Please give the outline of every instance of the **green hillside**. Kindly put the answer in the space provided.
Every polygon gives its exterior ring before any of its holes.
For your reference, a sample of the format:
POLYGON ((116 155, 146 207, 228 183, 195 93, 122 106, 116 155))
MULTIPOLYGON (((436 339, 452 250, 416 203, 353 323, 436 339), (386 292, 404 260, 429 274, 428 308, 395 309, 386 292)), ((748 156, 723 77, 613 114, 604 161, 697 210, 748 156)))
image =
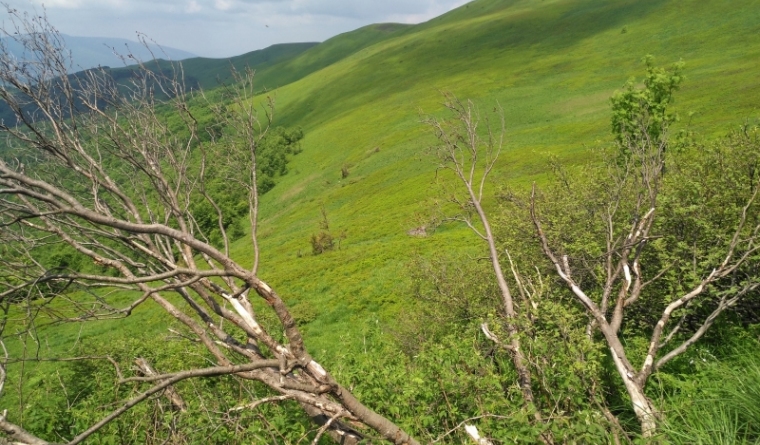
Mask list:
MULTIPOLYGON (((390 320, 409 298, 405 268, 411 256, 444 250, 457 251, 476 243, 470 232, 454 226, 443 227, 428 239, 411 238, 405 233, 430 215, 429 198, 436 196, 433 160, 424 154, 433 137, 421 123, 419 113, 440 113, 440 89, 473 99, 485 109, 499 103, 505 108, 508 131, 508 149, 499 166, 497 180, 519 187, 543 176, 549 154, 555 154, 568 163, 579 163, 590 158, 590 147, 609 141, 609 97, 629 77, 643 73, 642 56, 652 53, 659 65, 685 60, 687 79, 675 105, 694 128, 708 135, 718 135, 748 119, 758 119, 760 87, 755 78, 760 66, 760 2, 753 0, 734 2, 667 1, 531 0, 512 1, 478 0, 429 22, 397 31, 390 36, 276 91, 280 124, 305 128, 304 152, 294 159, 290 174, 264 198, 262 232, 264 258, 262 274, 314 321, 309 325, 307 338, 318 348, 331 348, 353 323, 375 317, 390 320), (324 203, 333 226, 348 231, 341 250, 316 257, 310 255, 308 237, 318 230, 319 208, 324 203), (347 166, 351 175, 341 180, 341 167, 347 166)), ((284 64, 295 67, 320 50, 321 44, 284 64)), ((350 33, 332 39, 333 46, 352 37, 350 33)))
POLYGON ((288 60, 319 44, 314 42, 294 43, 273 45, 262 50, 253 51, 245 54, 227 59, 192 58, 181 62, 188 73, 197 78, 201 86, 206 89, 214 88, 222 81, 228 80, 231 66, 238 70, 242 70, 248 67, 259 71, 288 60))
POLYGON ((270 89, 286 85, 340 61, 364 49, 394 36, 400 31, 412 27, 407 25, 389 23, 371 25, 336 36, 312 48, 300 55, 277 64, 268 66, 264 69, 257 69, 257 81, 260 86, 270 89))
MULTIPOLYGON (((190 58, 182 61, 182 67, 185 73, 186 82, 191 85, 197 85, 204 89, 212 89, 229 80, 231 68, 238 70, 249 68, 256 70, 264 70, 295 57, 318 44, 314 42, 279 44, 227 59, 218 59, 199 57, 190 58)), ((119 78, 127 76, 135 67, 128 67, 112 69, 114 77, 119 78)), ((157 66, 166 65, 168 61, 160 59, 159 60, 146 63, 146 67, 153 70, 157 66)))

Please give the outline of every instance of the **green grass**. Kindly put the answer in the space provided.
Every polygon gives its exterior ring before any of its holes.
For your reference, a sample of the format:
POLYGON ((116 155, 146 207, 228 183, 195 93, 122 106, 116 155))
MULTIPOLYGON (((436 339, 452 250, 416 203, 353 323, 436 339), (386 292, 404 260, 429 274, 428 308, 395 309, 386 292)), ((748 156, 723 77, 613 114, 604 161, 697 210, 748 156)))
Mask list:
MULTIPOLYGON (((660 66, 684 59, 687 78, 674 106, 684 115, 692 110, 691 126, 709 137, 721 134, 746 120, 760 118, 760 0, 641 0, 477 0, 436 19, 416 26, 374 25, 341 35, 315 46, 283 46, 270 49, 272 57, 255 59, 261 87, 276 88, 277 124, 304 128, 303 152, 294 158, 288 175, 263 198, 261 215, 262 275, 306 321, 306 340, 312 351, 359 348, 340 339, 357 332, 371 319, 392 325, 410 301, 407 265, 414 255, 431 255, 443 251, 477 255, 484 251, 470 232, 458 226, 444 226, 424 240, 405 235, 431 214, 430 198, 437 196, 434 161, 424 153, 435 139, 420 121, 420 112, 441 114, 441 89, 474 100, 485 112, 498 103, 504 107, 509 141, 488 190, 489 196, 504 183, 519 188, 545 177, 547 157, 552 153, 567 163, 582 163, 592 159, 590 148, 610 141, 608 97, 630 77, 643 75, 642 56, 652 53, 660 66), (325 206, 332 228, 348 232, 340 250, 312 257, 308 237, 318 231, 321 205, 325 206), (341 180, 341 167, 348 166, 351 175, 341 180)), ((82 336, 117 336, 134 330, 148 336, 166 333, 166 323, 146 314, 124 320, 82 326, 82 336)), ((219 61, 185 61, 186 72, 206 82, 216 76, 219 61)), ((243 241, 233 246, 233 254, 244 263, 251 261, 243 241)), ((79 333, 79 324, 65 328, 79 333)))
POLYGON ((374 24, 332 38, 308 50, 298 56, 287 59, 278 64, 269 66, 264 69, 257 69, 257 84, 268 89, 280 87, 301 79, 310 74, 314 73, 366 48, 391 37, 400 30, 406 29, 408 25, 388 23, 390 24, 374 24))
POLYGON ((700 369, 696 381, 684 382, 682 391, 667 400, 666 419, 664 432, 674 445, 681 444, 760 444, 760 428, 757 421, 760 416, 760 356, 757 351, 758 342, 749 340, 743 347, 735 349, 732 355, 720 361, 710 361, 694 365, 700 369))

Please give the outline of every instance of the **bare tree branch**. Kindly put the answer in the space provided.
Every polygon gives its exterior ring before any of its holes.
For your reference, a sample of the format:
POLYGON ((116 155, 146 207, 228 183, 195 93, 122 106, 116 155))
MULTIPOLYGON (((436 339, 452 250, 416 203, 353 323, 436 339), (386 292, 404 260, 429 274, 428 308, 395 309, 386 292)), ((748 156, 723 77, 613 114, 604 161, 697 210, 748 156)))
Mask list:
MULTIPOLYGON (((509 351, 513 364, 518 375, 518 382, 524 401, 524 405, 533 411, 535 422, 542 423, 543 419, 540 410, 533 409, 535 402, 531 380, 532 376, 520 343, 516 305, 500 264, 498 251, 488 216, 482 204, 483 193, 486 182, 495 165, 503 146, 505 129, 503 110, 499 107, 495 109, 501 124, 497 137, 487 124, 487 139, 482 141, 479 134, 479 116, 477 110, 471 100, 464 103, 451 94, 444 94, 445 100, 444 106, 448 109, 452 116, 450 120, 439 120, 431 117, 425 120, 433 129, 439 144, 433 149, 440 161, 439 170, 448 170, 454 173, 463 198, 458 198, 455 192, 450 200, 459 206, 460 215, 455 218, 465 222, 470 229, 487 243, 489 251, 489 258, 501 295, 509 346, 503 348, 509 351), (477 220, 482 229, 476 228, 472 221, 477 220)), ((483 333, 498 344, 501 344, 483 323, 483 333)), ((546 443, 552 443, 551 437, 543 434, 540 439, 546 443)))

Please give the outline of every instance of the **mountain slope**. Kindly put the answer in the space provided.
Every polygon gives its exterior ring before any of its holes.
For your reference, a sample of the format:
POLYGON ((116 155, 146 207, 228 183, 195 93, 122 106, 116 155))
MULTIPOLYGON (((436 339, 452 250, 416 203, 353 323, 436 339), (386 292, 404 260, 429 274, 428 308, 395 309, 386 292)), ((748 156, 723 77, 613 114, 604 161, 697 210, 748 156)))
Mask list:
MULTIPOLYGON (((509 142, 494 179, 520 187, 543 176, 548 155, 553 153, 567 162, 580 163, 592 156, 588 148, 609 139, 609 96, 631 76, 643 74, 642 56, 653 53, 659 65, 685 59, 687 80, 674 105, 685 114, 693 110, 691 125, 709 135, 719 134, 749 118, 757 119, 760 88, 753 74, 760 71, 760 1, 716 2, 650 0, 609 2, 597 0, 477 0, 430 22, 397 31, 386 38, 276 91, 280 123, 305 128, 304 153, 294 159, 290 175, 265 197, 262 214, 263 274, 306 313, 317 314, 310 327, 311 339, 320 348, 335 343, 335 322, 344 328, 365 317, 393 317, 408 297, 404 269, 412 255, 444 251, 477 252, 473 235, 457 226, 446 226, 427 239, 410 238, 405 233, 430 214, 429 198, 436 195, 434 162, 423 153, 433 141, 417 112, 440 113, 440 90, 450 91, 464 98, 472 98, 486 110, 499 103, 505 108, 509 142), (341 250, 315 257, 308 254, 310 234, 318 231, 319 207, 324 203, 332 226, 348 232, 341 250), (350 171, 348 178, 341 179, 342 166, 350 171)), ((297 64, 306 53, 287 63, 297 64)))
POLYGON ((269 89, 276 88, 288 84, 340 61, 366 48, 392 37, 397 33, 411 27, 407 25, 388 23, 370 25, 353 31, 341 34, 326 41, 305 52, 300 56, 258 71, 257 83, 269 89))
POLYGON ((197 80, 202 88, 210 89, 218 85, 219 81, 229 80, 230 65, 239 70, 249 67, 256 71, 256 81, 259 88, 270 90, 292 83, 335 63, 365 48, 391 37, 395 32, 407 28, 409 25, 393 24, 380 24, 365 27, 339 35, 321 43, 301 43, 274 45, 270 47, 228 59, 216 59, 196 58, 183 61, 183 68, 190 77, 197 80))

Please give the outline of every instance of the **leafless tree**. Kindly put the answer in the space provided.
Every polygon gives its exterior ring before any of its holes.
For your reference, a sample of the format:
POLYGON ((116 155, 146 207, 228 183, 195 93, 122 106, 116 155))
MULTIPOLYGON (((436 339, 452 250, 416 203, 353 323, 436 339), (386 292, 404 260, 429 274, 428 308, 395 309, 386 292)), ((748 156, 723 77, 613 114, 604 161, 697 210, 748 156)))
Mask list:
MULTIPOLYGON (((499 127, 493 129, 490 121, 484 120, 485 128, 479 128, 481 121, 478 110, 471 101, 463 102, 450 93, 444 93, 444 106, 450 114, 451 119, 438 119, 431 117, 424 119, 432 128, 438 141, 434 150, 440 162, 438 172, 447 171, 452 172, 455 178, 453 184, 443 180, 446 200, 456 209, 456 215, 444 216, 444 220, 458 221, 467 225, 488 247, 489 258, 500 293, 504 324, 508 338, 502 342, 484 322, 481 328, 487 337, 508 351, 518 376, 518 382, 526 408, 534 411, 534 420, 539 423, 543 422, 540 410, 534 409, 535 399, 532 386, 531 370, 521 346, 517 305, 503 271, 488 214, 482 205, 486 185, 504 145, 505 125, 502 109, 495 109, 499 127)), ((546 434, 540 438, 547 443, 553 442, 551 437, 546 434)), ((525 307, 523 313, 529 312, 525 307)))
MULTIPOLYGON (((202 99, 186 92, 180 66, 168 64, 152 70, 140 65, 129 83, 116 83, 105 70, 91 70, 75 75, 67 75, 70 63, 61 38, 44 16, 27 15, 6 6, 8 19, 0 49, 0 97, 15 117, 0 124, 5 143, 0 161, 0 236, 4 254, 0 262, 0 305, 23 299, 45 302, 53 298, 67 303, 65 314, 59 314, 59 320, 92 320, 128 316, 138 306, 151 304, 184 325, 193 341, 202 344, 216 363, 211 367, 164 374, 149 374, 119 379, 144 383, 148 387, 100 421, 68 440, 69 445, 80 443, 132 407, 180 381, 201 376, 233 375, 237 378, 262 382, 278 395, 248 403, 272 403, 294 399, 320 426, 318 435, 329 434, 343 444, 360 442, 364 431, 396 444, 418 443, 395 424, 362 404, 310 355, 294 319, 281 297, 258 276, 256 146, 271 124, 274 102, 265 99, 257 113, 250 83, 252 72, 243 74, 227 107, 228 135, 205 142, 192 103, 202 99), (209 165, 224 151, 239 163, 239 171, 225 179, 246 191, 253 229, 250 240, 252 264, 247 266, 231 257, 222 212, 207 189, 209 165), (191 206, 205 199, 217 212, 224 248, 215 247, 197 221, 191 206), (46 267, 39 253, 63 245, 93 265, 77 270, 46 267), (123 307, 114 307, 105 295, 110 288, 134 292, 134 301, 123 307), (22 45, 27 55, 22 59, 14 57, 7 46, 9 38, 22 45), (267 327, 261 317, 263 311, 270 311, 278 323, 267 327), (67 292, 73 288, 89 290, 95 301, 81 302, 83 292, 67 292), (172 293, 182 301, 181 307, 166 296, 172 293), (264 303, 254 311, 255 298, 264 303)), ((1 415, 0 431, 15 442, 33 444, 47 444, 1 415)), ((4 381, 7 359, 0 361, 0 390, 4 381)))
MULTIPOLYGON (((760 183, 754 178, 739 215, 719 259, 709 268, 696 273, 700 278, 688 285, 682 294, 670 298, 659 284, 672 264, 652 265, 648 272, 644 263, 651 244, 664 234, 657 233, 658 199, 662 192, 668 137, 667 121, 656 123, 649 119, 641 119, 635 122, 636 127, 624 132, 621 141, 624 157, 610 164, 608 189, 604 193, 608 198, 593 217, 602 218, 604 250, 599 267, 594 268, 597 278, 588 282, 600 284, 599 288, 586 289, 576 272, 591 269, 578 258, 575 265, 561 242, 547 235, 537 203, 537 187, 533 188, 530 206, 530 214, 544 254, 551 262, 557 276, 591 317, 586 334, 593 339, 600 333, 629 396, 644 437, 651 437, 655 434, 660 412, 644 391, 650 376, 676 357, 682 354, 706 333, 720 315, 760 287, 760 277, 741 269, 757 262, 759 226, 756 216, 760 183), (652 329, 648 347, 640 364, 636 366, 630 358, 631 352, 621 339, 621 326, 634 315, 637 306, 641 307, 667 299, 652 329), (689 315, 689 308, 701 303, 712 304, 713 310, 687 335, 682 335, 683 324, 689 315), (650 125, 661 125, 656 131, 651 131, 650 125)), ((705 253, 708 246, 700 246, 705 253)), ((721 245, 718 239, 713 244, 721 245)))

